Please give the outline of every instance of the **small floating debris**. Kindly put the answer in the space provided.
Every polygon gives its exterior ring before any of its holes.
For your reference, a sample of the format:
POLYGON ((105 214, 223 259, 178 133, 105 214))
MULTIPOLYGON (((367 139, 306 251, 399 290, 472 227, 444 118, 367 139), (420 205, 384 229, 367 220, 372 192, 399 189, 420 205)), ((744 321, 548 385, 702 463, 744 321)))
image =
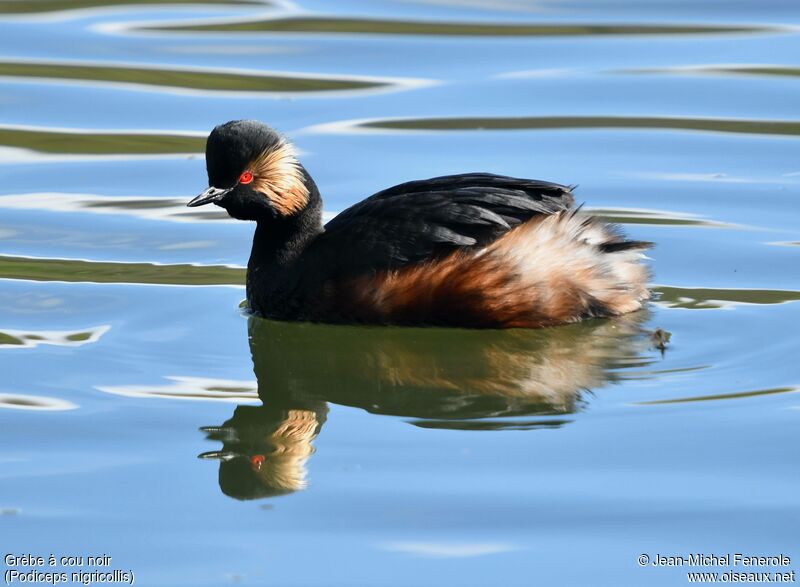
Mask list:
POLYGON ((672 335, 673 334, 659 327, 650 333, 650 339, 652 348, 660 350, 663 354, 667 347, 672 335))

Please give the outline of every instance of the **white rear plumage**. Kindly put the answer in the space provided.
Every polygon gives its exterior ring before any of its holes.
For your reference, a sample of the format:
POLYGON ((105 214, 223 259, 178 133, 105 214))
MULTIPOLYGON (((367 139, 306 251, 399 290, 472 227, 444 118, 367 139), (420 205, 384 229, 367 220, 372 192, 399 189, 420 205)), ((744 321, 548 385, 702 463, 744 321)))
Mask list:
POLYGON ((531 221, 510 232, 488 247, 487 253, 514 262, 519 272, 519 279, 540 295, 540 303, 551 308, 557 314, 556 307, 564 303, 565 293, 578 291, 583 297, 597 300, 614 314, 622 314, 639 309, 650 294, 646 285, 649 273, 642 261, 645 257, 642 250, 646 245, 616 248, 613 246, 624 242, 613 226, 578 211, 570 210, 531 221))

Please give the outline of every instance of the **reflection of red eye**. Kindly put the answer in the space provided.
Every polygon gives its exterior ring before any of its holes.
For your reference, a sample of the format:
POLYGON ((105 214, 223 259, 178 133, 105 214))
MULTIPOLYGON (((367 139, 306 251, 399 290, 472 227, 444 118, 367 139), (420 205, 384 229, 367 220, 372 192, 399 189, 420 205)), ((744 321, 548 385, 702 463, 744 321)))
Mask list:
POLYGON ((264 455, 257 454, 251 457, 250 460, 252 468, 258 471, 266 460, 264 455))
POLYGON ((245 171, 240 175, 239 182, 241 184, 250 184, 253 180, 253 174, 249 171, 245 171))

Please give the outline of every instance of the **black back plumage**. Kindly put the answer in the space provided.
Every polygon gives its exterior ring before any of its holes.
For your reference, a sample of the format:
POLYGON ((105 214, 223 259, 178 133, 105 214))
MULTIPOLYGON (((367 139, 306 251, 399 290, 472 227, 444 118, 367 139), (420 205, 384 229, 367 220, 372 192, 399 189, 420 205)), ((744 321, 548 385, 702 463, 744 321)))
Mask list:
POLYGON ((325 258, 325 264, 339 274, 359 274, 372 271, 388 270, 434 259, 463 247, 482 247, 535 216, 553 214, 569 208, 574 202, 570 187, 548 182, 482 173, 469 173, 408 182, 381 191, 340 213, 325 226, 325 232, 316 239, 311 248, 325 258))

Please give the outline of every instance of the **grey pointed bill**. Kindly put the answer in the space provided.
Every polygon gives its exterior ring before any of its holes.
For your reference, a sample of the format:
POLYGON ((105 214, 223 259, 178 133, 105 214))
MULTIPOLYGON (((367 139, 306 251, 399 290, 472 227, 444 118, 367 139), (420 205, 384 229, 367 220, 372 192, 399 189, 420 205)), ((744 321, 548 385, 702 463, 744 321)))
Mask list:
POLYGON ((187 203, 187 207, 195 207, 218 201, 231 191, 234 188, 218 188, 211 186, 187 203))

